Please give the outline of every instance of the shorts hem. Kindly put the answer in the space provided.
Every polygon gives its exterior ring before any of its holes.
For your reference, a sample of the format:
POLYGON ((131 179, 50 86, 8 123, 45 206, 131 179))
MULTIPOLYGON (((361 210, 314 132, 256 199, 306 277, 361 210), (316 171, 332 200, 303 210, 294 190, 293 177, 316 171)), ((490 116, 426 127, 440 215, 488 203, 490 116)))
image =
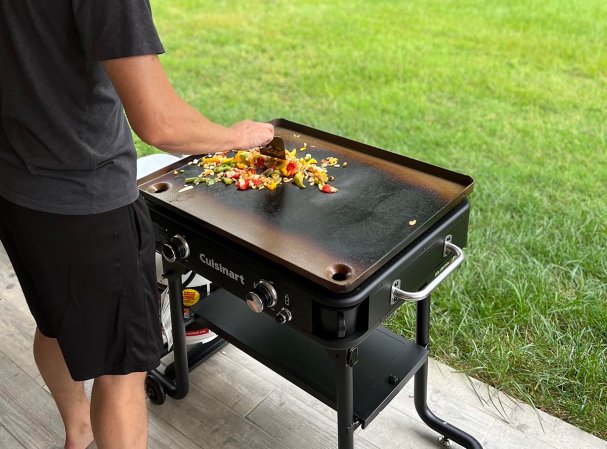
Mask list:
POLYGON ((78 372, 74 373, 70 372, 71 377, 75 381, 85 381, 104 376, 110 376, 125 375, 138 372, 147 372, 156 368, 160 365, 160 357, 156 360, 158 361, 146 363, 126 366, 118 368, 107 369, 103 369, 82 373, 78 372))

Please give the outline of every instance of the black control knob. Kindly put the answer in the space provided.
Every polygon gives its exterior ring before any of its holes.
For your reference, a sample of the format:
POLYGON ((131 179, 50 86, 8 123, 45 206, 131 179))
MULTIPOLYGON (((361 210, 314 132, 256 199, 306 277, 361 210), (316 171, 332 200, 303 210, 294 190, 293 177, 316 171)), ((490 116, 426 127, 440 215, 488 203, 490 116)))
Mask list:
POLYGON ((169 242, 164 244, 161 251, 163 256, 167 261, 172 263, 179 259, 183 259, 187 258, 190 254, 190 249, 188 244, 185 238, 181 235, 177 234, 170 239, 169 242))
POLYGON ((277 314, 275 318, 278 323, 281 324, 285 324, 291 320, 292 318, 292 314, 290 310, 286 308, 283 307, 277 314))
POLYGON ((248 292, 246 296, 246 300, 249 307, 254 313, 261 313, 265 308, 274 306, 277 302, 277 295, 276 291, 270 282, 261 279, 255 286, 252 291, 248 292))

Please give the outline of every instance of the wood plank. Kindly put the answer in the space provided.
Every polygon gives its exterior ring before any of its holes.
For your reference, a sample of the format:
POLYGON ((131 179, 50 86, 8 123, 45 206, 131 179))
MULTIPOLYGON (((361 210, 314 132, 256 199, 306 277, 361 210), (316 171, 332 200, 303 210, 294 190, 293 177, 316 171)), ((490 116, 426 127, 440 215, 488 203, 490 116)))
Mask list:
MULTIPOLYGON (((232 345, 227 345, 221 353, 223 357, 229 358, 239 369, 255 373, 256 377, 262 379, 266 384, 275 386, 271 393, 285 395, 284 404, 292 404, 297 414, 310 414, 323 421, 327 429, 327 436, 335 435, 337 431, 337 415, 334 410, 259 362, 253 359, 245 353, 232 345)), ((364 431, 358 429, 355 439, 356 447, 375 447, 364 439, 364 431)), ((261 408, 266 405, 261 404, 255 411, 248 415, 248 419, 253 420, 261 408)), ((301 416, 296 426, 304 426, 301 416)), ((312 428, 306 430, 313 433, 319 430, 312 428)), ((267 430, 274 435, 272 428, 267 430)), ((291 440, 290 445, 297 444, 291 440)), ((297 442, 297 436, 293 436, 297 442)))
MULTIPOLYGON (((607 442, 579 429, 527 404, 510 397, 490 386, 456 371, 446 365, 431 359, 429 366, 429 398, 430 408, 436 407, 432 402, 444 404, 458 404, 459 409, 467 409, 479 422, 503 422, 495 425, 501 428, 500 432, 506 432, 513 438, 518 439, 521 433, 531 437, 531 441, 538 440, 558 449, 569 449, 573 447, 584 449, 607 449, 607 442), (496 421, 488 417, 493 417, 496 421)), ((405 387, 399 396, 406 395, 411 401, 403 401, 402 396, 392 402, 393 406, 411 415, 416 415, 413 404, 413 382, 405 387)), ((438 416, 450 420, 451 416, 438 416)))
MULTIPOLYGON (((336 412, 331 420, 327 419, 324 415, 309 407, 297 399, 281 390, 276 389, 248 415, 248 419, 264 429, 288 447, 295 449, 323 449, 337 447, 336 412)), ((359 436, 358 430, 355 435, 356 447, 360 449, 380 449, 359 436)))
POLYGON ((497 418, 509 421, 511 417, 519 408, 519 403, 505 394, 496 389, 450 367, 431 358, 429 365, 428 383, 430 387, 436 388, 449 393, 449 395, 477 406, 482 407, 485 413, 491 414, 497 418))
MULTIPOLYGON (((438 435, 417 417, 410 416, 388 405, 379 415, 367 428, 361 431, 360 435, 364 436, 369 442, 381 448, 400 449, 436 449, 441 447, 438 443, 438 435)), ((451 447, 459 447, 459 445, 454 445, 451 447)))
POLYGON ((430 365, 429 378, 429 383, 440 391, 437 393, 447 395, 455 401, 460 398, 468 403, 481 407, 483 411, 503 420, 509 424, 512 428, 546 442, 559 449, 568 449, 575 447, 586 449, 607 449, 607 441, 602 440, 567 423, 525 403, 512 398, 492 387, 466 375, 458 372, 446 365, 433 360, 430 365))
POLYGON ((148 442, 147 449, 197 449, 207 447, 199 445, 179 431, 156 414, 154 410, 157 406, 150 404, 148 407, 149 412, 148 417, 148 442))
POLYGON ((550 441, 553 445, 559 449, 568 449, 572 448, 587 449, 607 449, 607 441, 601 439, 576 427, 550 415, 541 410, 537 410, 527 404, 519 403, 519 407, 511 416, 510 425, 526 435, 550 441))
POLYGON ((245 366, 232 360, 221 353, 217 353, 190 373, 191 384, 195 385, 228 407, 244 418, 277 387, 245 366))
POLYGON ((6 299, 10 301, 24 313, 29 314, 28 306, 23 298, 23 294, 17 278, 9 259, 3 247, 0 242, 0 298, 6 299))
POLYGON ((177 429, 187 437, 205 449, 214 449, 218 448, 227 449, 280 449, 286 447, 264 430, 236 413, 196 386, 191 386, 189 394, 183 399, 176 401, 169 398, 163 405, 154 407, 152 412, 177 429))
POLYGON ((267 383, 284 392, 292 396, 302 403, 320 413, 330 420, 336 419, 335 411, 297 386, 249 356, 245 353, 232 345, 227 345, 222 352, 225 356, 236 362, 241 366, 251 371, 261 378, 267 383))
MULTIPOLYGON (((32 347, 34 334, 36 326, 32 316, 29 312, 25 313, 22 310, 16 303, 21 302, 25 303, 24 299, 17 296, 10 300, 0 297, 0 341, 7 342, 11 344, 3 344, 1 348, 10 359, 15 363, 39 385, 44 384, 34 360, 32 347)), ((0 296, 4 293, 0 291, 0 296)))
POLYGON ((20 444, 29 449, 47 449, 51 447, 63 447, 64 440, 63 425, 55 406, 53 399, 39 386, 4 353, 0 351, 0 423, 20 444))
POLYGON ((13 449, 27 449, 13 437, 3 425, 0 425, 0 448, 13 449))
POLYGON ((33 339, 36 326, 35 322, 30 312, 11 264, 1 244, 0 245, 0 317, 0 341, 11 343, 0 347, 6 355, 35 380, 38 385, 43 385, 44 383, 35 364, 32 352, 33 339))
MULTIPOLYGON (((540 439, 522 432, 504 420, 484 411, 482 407, 462 401, 437 387, 429 387, 428 392, 428 405, 431 411, 439 418, 457 427, 473 436, 487 449, 510 449, 514 447, 523 447, 527 449, 555 449, 549 438, 540 439)), ((412 417, 418 419, 414 404, 409 392, 405 395, 399 395, 392 401, 391 406, 412 417)))

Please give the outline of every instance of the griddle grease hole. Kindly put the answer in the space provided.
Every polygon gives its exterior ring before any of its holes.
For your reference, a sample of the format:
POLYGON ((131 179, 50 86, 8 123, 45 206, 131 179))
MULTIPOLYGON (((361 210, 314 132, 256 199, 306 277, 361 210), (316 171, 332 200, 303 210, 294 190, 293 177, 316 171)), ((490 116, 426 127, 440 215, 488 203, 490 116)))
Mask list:
POLYGON ((340 283, 346 282, 353 276, 354 272, 353 268, 347 264, 341 263, 335 263, 328 266, 325 271, 328 277, 335 282, 340 283))
POLYGON ((152 185, 147 188, 148 193, 160 193, 165 192, 169 190, 173 187, 171 183, 165 182, 160 182, 152 185))

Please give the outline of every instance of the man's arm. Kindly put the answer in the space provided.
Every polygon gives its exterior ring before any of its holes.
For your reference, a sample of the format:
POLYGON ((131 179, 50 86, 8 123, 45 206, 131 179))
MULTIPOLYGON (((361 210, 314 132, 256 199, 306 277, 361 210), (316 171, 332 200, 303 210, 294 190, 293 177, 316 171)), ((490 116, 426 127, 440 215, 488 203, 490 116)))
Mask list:
POLYGON ((246 120, 230 127, 226 127, 212 122, 180 98, 171 85, 157 56, 152 54, 104 61, 103 65, 117 92, 124 106, 128 120, 133 130, 144 142, 170 153, 181 154, 197 154, 236 149, 245 149, 263 145, 273 138, 273 127, 269 124, 246 120))

